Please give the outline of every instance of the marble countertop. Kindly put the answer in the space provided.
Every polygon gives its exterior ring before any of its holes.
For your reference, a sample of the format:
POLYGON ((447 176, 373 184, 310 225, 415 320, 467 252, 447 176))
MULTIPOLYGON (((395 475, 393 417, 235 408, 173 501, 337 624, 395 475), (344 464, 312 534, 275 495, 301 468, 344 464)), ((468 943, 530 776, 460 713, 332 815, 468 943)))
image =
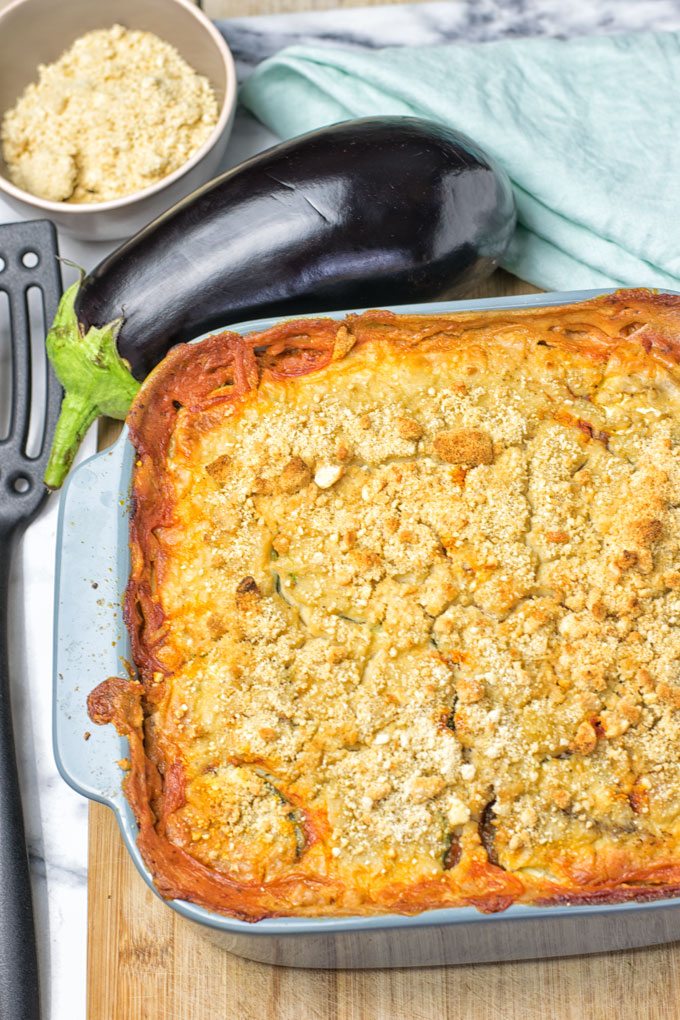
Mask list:
POLYGON ((331 11, 234 18, 219 22, 237 61, 238 74, 242 79, 256 64, 286 46, 300 44, 357 46, 371 49, 387 46, 420 46, 462 42, 485 42, 506 38, 536 36, 567 38, 580 35, 640 31, 673 31, 680 27, 680 0, 571 0, 570 4, 561 0, 453 0, 444 2, 339 9, 331 11))
MULTIPOLYGON (((15 559, 11 582, 12 610, 11 618, 13 699, 21 756, 20 765, 34 887, 46 1020, 80 1020, 85 1017, 87 854, 87 804, 67 787, 56 771, 51 746, 51 657, 50 624, 52 613, 57 497, 53 497, 41 518, 30 527, 15 559)), ((484 42, 500 38, 545 35, 565 37, 590 33, 680 29, 680 0, 582 0, 568 5, 561 0, 457 0, 453 2, 365 8, 233 19, 219 23, 236 57, 239 76, 242 80, 258 62, 289 44, 343 45, 376 48, 387 45, 424 45, 451 42, 484 42)), ((225 161, 226 167, 275 142, 275 138, 243 112, 239 112, 225 161)), ((85 244, 63 236, 60 240, 62 255, 87 269, 95 265, 112 246, 85 244)), ((10 222, 15 215, 0 199, 0 222, 10 222)), ((95 437, 91 433, 80 456, 94 453, 95 437)), ((69 269, 65 282, 73 278, 69 269)))

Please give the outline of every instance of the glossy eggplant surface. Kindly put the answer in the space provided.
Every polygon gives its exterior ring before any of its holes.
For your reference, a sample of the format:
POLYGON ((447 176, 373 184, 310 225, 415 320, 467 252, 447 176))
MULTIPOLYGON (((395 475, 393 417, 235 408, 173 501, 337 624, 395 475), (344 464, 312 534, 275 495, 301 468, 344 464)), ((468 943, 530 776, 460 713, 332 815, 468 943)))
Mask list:
POLYGON ((508 176, 468 138, 444 126, 415 118, 381 117, 338 123, 269 149, 208 183, 128 240, 69 292, 48 340, 48 349, 71 403, 67 421, 57 438, 48 484, 59 485, 86 419, 101 413, 123 418, 135 390, 134 380, 142 380, 172 345, 216 327, 251 318, 436 299, 461 293, 495 269, 508 244, 515 226, 514 200, 508 176), (92 381, 92 370, 71 354, 74 339, 85 340, 93 338, 89 362, 107 363, 102 377, 92 381), (89 374, 87 385, 81 383, 84 366, 89 374))

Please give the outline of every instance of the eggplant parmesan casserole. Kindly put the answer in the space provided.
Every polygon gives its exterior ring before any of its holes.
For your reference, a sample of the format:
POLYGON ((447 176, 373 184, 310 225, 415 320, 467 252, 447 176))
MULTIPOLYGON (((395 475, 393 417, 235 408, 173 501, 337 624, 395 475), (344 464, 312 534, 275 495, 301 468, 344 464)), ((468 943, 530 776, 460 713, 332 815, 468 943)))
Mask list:
POLYGON ((490 912, 518 903, 577 903, 663 897, 680 894, 680 298, 636 289, 569 306, 418 316, 376 311, 346 318, 293 320, 247 337, 228 332, 175 348, 145 382, 128 419, 136 456, 131 497, 131 571, 125 609, 138 679, 111 678, 90 694, 90 713, 97 722, 113 722, 131 741, 126 791, 138 820, 140 849, 162 895, 183 898, 240 918, 413 912, 469 904, 490 912))

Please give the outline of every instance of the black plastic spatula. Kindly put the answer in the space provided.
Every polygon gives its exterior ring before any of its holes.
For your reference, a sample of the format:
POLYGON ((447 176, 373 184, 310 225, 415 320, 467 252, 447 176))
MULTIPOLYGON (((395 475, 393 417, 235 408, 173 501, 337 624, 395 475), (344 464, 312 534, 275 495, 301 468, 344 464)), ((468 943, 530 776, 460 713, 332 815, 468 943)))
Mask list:
MULTIPOLYGON (((46 359, 43 338, 32 336, 30 310, 42 299, 44 322, 51 323, 62 291, 55 229, 49 221, 34 221, 0 226, 0 315, 7 294, 9 313, 9 385, 0 386, 0 454, 0 1020, 40 1020, 38 968, 29 871, 12 724, 8 656, 8 585, 12 547, 23 529, 35 518, 48 493, 42 480, 61 401, 61 391, 46 359)), ((0 373, 5 373, 4 362, 0 366, 0 373)))

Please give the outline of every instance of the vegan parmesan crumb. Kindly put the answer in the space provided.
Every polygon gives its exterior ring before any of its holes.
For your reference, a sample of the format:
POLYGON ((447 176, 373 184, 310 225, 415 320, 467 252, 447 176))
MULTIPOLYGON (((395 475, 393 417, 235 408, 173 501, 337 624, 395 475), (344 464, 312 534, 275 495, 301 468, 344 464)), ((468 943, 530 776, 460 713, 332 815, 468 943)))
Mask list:
POLYGON ((145 697, 128 708, 135 686, 114 678, 98 697, 104 706, 120 696, 121 733, 133 726, 164 786, 147 800, 139 757, 127 786, 155 832, 146 845, 149 865, 162 887, 241 916, 404 913, 463 903, 494 911, 515 903, 663 896, 680 873, 680 297, 625 291, 571 307, 412 317, 374 310, 338 323, 304 320, 238 339, 228 332, 179 351, 146 385, 129 421, 138 456, 133 485, 132 573, 126 603, 145 697), (326 359, 304 372, 285 353, 297 350, 301 338, 326 359), (173 419, 161 413, 170 380, 181 405, 173 419), (255 348, 258 371, 249 372, 244 351, 255 348))
POLYGON ((38 67, 38 81, 27 87, 13 108, 4 114, 0 135, 3 155, 13 184, 45 200, 75 203, 96 203, 116 199, 149 187, 180 168, 206 140, 218 121, 218 101, 208 80, 194 71, 171 45, 151 33, 115 25, 109 29, 92 31, 79 38, 55 63, 38 67))

